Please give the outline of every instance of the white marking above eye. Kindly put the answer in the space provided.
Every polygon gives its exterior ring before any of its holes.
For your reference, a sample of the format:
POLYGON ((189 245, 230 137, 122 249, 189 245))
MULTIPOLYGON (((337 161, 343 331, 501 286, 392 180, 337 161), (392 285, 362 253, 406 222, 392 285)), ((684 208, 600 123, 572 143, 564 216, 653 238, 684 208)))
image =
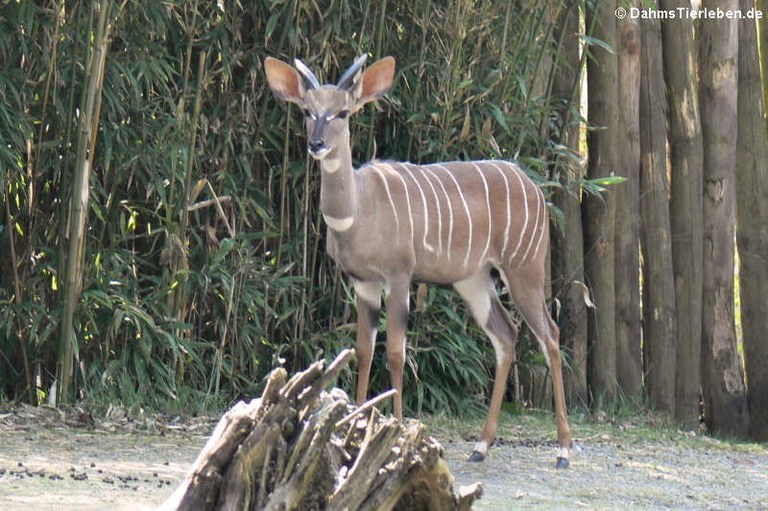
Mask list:
POLYGON ((335 113, 326 115, 325 118, 326 122, 329 122, 338 118, 341 119, 345 119, 348 115, 348 111, 344 110, 341 110, 335 113))

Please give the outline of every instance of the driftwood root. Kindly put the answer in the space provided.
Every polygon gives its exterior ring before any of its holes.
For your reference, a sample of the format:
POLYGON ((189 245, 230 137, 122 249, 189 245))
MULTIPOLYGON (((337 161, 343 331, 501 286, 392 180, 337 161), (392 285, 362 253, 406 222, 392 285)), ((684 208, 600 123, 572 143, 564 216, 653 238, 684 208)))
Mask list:
POLYGON ((276 369, 271 374, 261 398, 238 403, 223 415, 185 480, 163 504, 160 510, 330 510, 385 511, 389 510, 468 511, 483 492, 480 483, 461 488, 457 496, 453 490, 453 477, 443 458, 440 444, 428 435, 424 426, 416 421, 401 422, 381 415, 375 407, 381 397, 359 407, 354 406, 344 392, 336 388, 326 391, 354 355, 353 350, 344 350, 326 369, 323 360, 288 379, 285 369, 276 369))

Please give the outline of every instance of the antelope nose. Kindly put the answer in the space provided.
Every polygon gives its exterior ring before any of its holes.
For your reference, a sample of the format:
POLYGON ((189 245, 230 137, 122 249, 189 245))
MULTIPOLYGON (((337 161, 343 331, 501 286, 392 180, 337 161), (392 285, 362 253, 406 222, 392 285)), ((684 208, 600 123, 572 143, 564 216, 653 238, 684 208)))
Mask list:
POLYGON ((324 140, 320 139, 311 139, 308 144, 308 152, 313 158, 317 160, 321 160, 326 157, 329 152, 330 152, 330 148, 325 144, 324 140))
POLYGON ((308 144, 308 148, 311 153, 317 153, 321 152, 325 145, 324 141, 321 139, 313 139, 315 140, 310 140, 308 144))

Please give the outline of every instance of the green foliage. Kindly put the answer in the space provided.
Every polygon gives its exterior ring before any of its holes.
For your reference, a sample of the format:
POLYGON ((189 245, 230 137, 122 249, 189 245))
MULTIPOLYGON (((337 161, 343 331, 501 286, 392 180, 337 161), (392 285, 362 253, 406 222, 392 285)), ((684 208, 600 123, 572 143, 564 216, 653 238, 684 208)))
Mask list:
POLYGON ((464 313, 464 307, 456 293, 443 289, 432 288, 425 302, 424 311, 413 313, 413 325, 409 337, 410 345, 408 351, 404 401, 405 405, 418 413, 424 411, 449 410, 454 413, 470 415, 484 410, 492 386, 494 365, 494 355, 492 347, 484 332, 464 313))
MULTIPOLYGON (((562 148, 549 142, 549 134, 570 121, 558 115, 559 102, 548 95, 556 56, 552 13, 562 6, 519 2, 368 2, 349 0, 321 5, 302 0, 221 2, 171 1, 115 3, 91 182, 82 288, 75 315, 78 386, 91 398, 162 406, 172 401, 220 402, 257 392, 268 369, 281 362, 293 370, 320 356, 330 357, 353 342, 353 307, 346 281, 324 253, 323 228, 318 210, 319 174, 306 160, 303 127, 296 112, 279 104, 266 89, 261 63, 266 56, 303 57, 321 78, 334 79, 360 52, 395 56, 400 70, 390 95, 354 118, 353 154, 359 162, 378 157, 419 162, 473 158, 518 158, 546 191, 567 181, 559 166, 562 148)), ((34 401, 50 387, 56 367, 56 338, 62 307, 62 284, 70 192, 87 60, 97 2, 4 2, 0 25, 0 73, 0 188, 0 395, 34 401)), ((418 411, 473 409, 487 396, 492 380, 493 356, 490 344, 468 318, 454 293, 431 288, 425 311, 412 315, 406 379, 406 407, 418 411)), ((373 387, 377 392, 389 387, 382 349, 375 358, 373 387)), ((341 381, 351 387, 353 375, 345 372, 341 381)))

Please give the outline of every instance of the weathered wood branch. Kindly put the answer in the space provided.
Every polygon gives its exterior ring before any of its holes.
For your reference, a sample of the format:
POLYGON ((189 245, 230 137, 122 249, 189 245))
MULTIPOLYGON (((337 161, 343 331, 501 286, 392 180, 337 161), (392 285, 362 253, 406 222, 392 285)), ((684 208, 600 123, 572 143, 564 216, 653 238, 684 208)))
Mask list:
POLYGON ((417 421, 402 422, 382 416, 373 405, 382 400, 381 396, 359 407, 354 406, 344 392, 336 388, 326 391, 355 353, 346 349, 326 369, 322 360, 288 379, 284 369, 273 370, 261 399, 238 403, 223 416, 184 481, 159 509, 164 510, 376 510, 468 510, 483 492, 480 483, 461 489, 459 497, 453 493, 453 479, 436 440, 428 436, 425 427, 417 421))

